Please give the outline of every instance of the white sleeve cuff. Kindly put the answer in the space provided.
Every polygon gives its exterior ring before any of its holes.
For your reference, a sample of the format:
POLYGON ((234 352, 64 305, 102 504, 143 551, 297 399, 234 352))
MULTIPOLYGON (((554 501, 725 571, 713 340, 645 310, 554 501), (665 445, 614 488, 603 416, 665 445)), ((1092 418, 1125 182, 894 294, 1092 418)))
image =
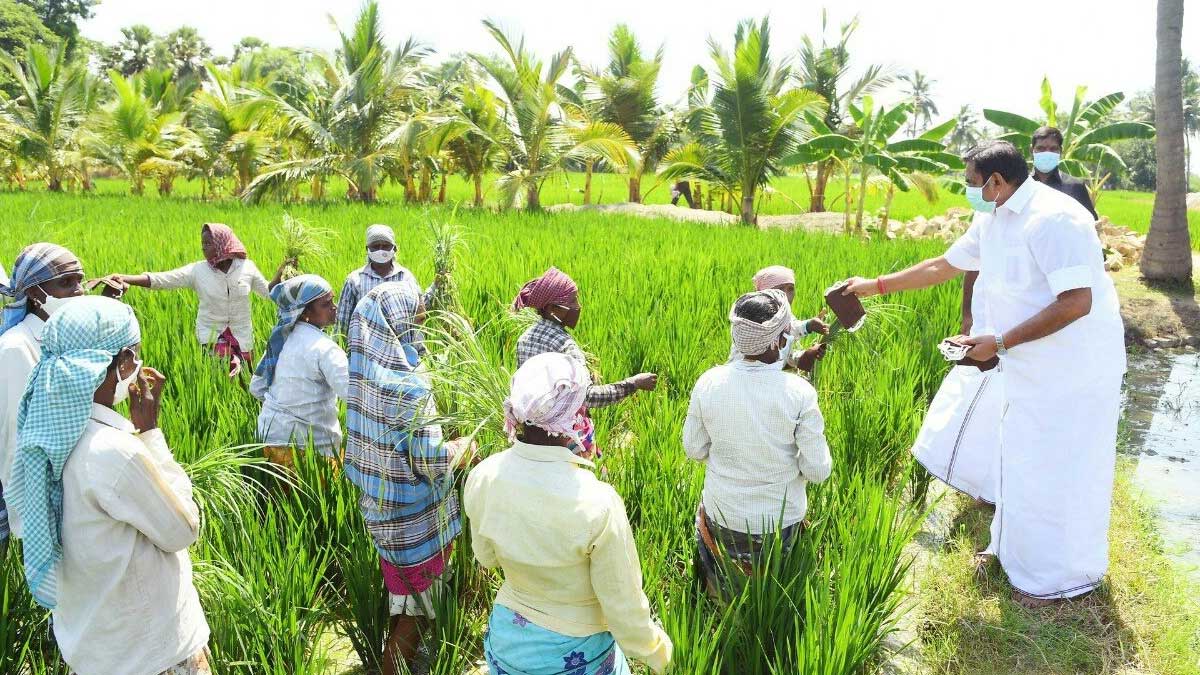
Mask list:
POLYGON ((1087 265, 1078 265, 1072 267, 1062 268, 1049 273, 1047 277, 1048 283, 1053 293, 1057 295, 1070 290, 1082 288, 1092 288, 1093 282, 1091 267, 1087 265))
POLYGON ((979 271, 981 267, 981 261, 964 250, 964 247, 960 246, 956 243, 947 250, 943 257, 954 267, 960 270, 969 271, 979 271))

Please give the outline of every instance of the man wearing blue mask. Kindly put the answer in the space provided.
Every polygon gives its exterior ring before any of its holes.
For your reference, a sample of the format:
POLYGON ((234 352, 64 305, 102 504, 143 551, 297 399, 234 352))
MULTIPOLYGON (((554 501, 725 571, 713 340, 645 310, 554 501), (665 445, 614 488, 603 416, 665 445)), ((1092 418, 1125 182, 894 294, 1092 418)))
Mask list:
POLYGON ((1089 212, 1094 220, 1098 219, 1087 185, 1083 180, 1063 173, 1058 169, 1062 156, 1063 136, 1059 129, 1043 125, 1032 134, 1032 150, 1034 173, 1034 179, 1074 198, 1089 212))
POLYGON ((1000 561, 1013 587, 1013 600, 1032 608, 1088 593, 1101 583, 1108 564, 1108 531, 1122 381, 1126 366, 1122 324, 1114 283, 1104 270, 1100 242, 1089 214, 1075 200, 1031 178, 1023 155, 1009 142, 991 140, 965 154, 967 198, 976 213, 969 230, 940 257, 932 258, 905 270, 871 279, 852 278, 844 292, 862 297, 928 287, 950 281, 967 271, 979 271, 976 294, 981 302, 972 336, 951 338, 972 348, 966 356, 980 362, 999 356, 1000 395, 992 485, 997 499, 988 551, 1000 561))

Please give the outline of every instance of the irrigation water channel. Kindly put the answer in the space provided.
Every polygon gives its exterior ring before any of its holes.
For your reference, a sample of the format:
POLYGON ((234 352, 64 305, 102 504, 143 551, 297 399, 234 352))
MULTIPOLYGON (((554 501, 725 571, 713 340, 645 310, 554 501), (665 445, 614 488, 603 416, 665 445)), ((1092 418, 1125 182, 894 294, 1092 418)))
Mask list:
POLYGON ((1136 459, 1135 483, 1149 496, 1159 515, 1158 524, 1167 551, 1185 567, 1193 579, 1200 580, 1200 353, 1193 351, 1165 350, 1131 355, 1126 383, 1125 431, 1129 435, 1125 450, 1136 459))

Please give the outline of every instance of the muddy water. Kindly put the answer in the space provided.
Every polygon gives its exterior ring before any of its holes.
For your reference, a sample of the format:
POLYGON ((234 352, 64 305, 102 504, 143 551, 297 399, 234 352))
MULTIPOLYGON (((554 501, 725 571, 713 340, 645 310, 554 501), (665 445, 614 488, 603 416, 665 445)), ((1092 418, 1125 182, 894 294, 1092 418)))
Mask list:
POLYGON ((1126 390, 1126 422, 1129 439, 1126 450, 1137 457, 1136 482, 1157 505, 1160 516, 1159 524, 1167 550, 1187 566, 1194 578, 1200 578, 1200 353, 1168 350, 1130 356, 1126 390))

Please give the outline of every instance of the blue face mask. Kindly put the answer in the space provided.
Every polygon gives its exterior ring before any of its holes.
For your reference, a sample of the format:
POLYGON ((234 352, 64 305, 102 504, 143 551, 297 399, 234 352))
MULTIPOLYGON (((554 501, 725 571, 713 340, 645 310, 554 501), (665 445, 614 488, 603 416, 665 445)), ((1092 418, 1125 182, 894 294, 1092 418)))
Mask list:
POLYGON ((974 187, 970 185, 966 186, 966 198, 973 210, 982 213, 993 213, 997 205, 995 201, 986 201, 983 196, 983 191, 991 181, 990 177, 986 183, 982 186, 974 187))
POLYGON ((1057 168, 1061 160, 1061 154, 1056 152, 1035 152, 1033 155, 1033 164, 1036 170, 1043 173, 1049 173, 1057 168))

